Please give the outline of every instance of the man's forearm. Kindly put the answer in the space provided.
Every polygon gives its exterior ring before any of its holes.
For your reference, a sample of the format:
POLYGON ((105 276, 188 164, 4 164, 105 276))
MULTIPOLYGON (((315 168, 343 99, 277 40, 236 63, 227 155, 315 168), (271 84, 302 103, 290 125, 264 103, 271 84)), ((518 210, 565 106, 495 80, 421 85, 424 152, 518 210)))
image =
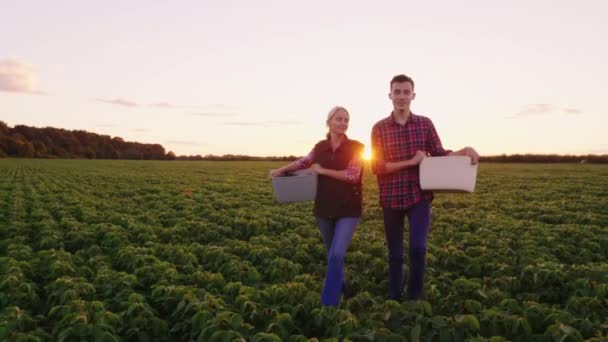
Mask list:
POLYGON ((351 181, 348 177, 346 170, 335 170, 323 168, 321 174, 341 181, 347 182, 351 182, 351 181))
POLYGON ((473 148, 469 147, 464 148, 457 151, 451 152, 447 155, 452 156, 467 156, 471 158, 471 162, 472 164, 476 164, 478 162, 479 158, 479 154, 473 148))
POLYGON ((385 163, 384 172, 384 174, 388 174, 396 172, 406 168, 416 166, 416 164, 413 159, 408 159, 410 160, 406 160, 397 162, 389 162, 385 163))
POLYGON ((465 156, 466 154, 466 148, 464 148, 462 149, 448 153, 448 156, 465 156))

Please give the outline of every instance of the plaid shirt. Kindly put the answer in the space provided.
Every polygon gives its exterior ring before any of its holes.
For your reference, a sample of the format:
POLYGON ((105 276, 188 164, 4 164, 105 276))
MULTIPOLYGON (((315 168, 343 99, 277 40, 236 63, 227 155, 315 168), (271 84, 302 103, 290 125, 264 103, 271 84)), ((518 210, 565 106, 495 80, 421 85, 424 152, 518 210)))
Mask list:
POLYGON ((428 152, 433 156, 444 156, 452 151, 443 148, 439 137, 432 122, 429 118, 412 113, 404 126, 394 120, 392 115, 376 123, 372 129, 371 139, 373 153, 372 170, 377 176, 380 196, 380 203, 382 207, 397 209, 406 209, 424 199, 432 200, 433 194, 429 191, 421 191, 419 181, 419 166, 405 168, 392 173, 386 173, 385 166, 387 162, 398 162, 413 158, 417 150, 428 152))
MULTIPOLYGON (((363 165, 360 156, 357 156, 349 162, 348 166, 345 171, 346 171, 347 180, 352 183, 359 183, 361 180, 361 173, 363 165)), ((298 169, 304 169, 310 167, 313 163, 315 159, 315 149, 313 148, 308 155, 297 160, 292 163, 297 165, 298 169)), ((346 140, 349 138, 345 136, 346 140)), ((329 138, 326 140, 329 141, 329 138)))

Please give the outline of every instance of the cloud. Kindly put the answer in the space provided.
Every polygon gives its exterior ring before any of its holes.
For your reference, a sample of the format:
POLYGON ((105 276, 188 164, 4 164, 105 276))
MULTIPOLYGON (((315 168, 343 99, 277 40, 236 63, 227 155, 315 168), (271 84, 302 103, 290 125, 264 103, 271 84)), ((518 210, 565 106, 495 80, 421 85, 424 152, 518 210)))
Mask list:
POLYGON ((236 114, 231 113, 240 110, 235 106, 228 105, 224 104, 216 104, 203 106, 195 105, 181 105, 165 102, 158 102, 148 105, 154 107, 167 109, 186 108, 197 110, 202 110, 202 113, 196 113, 193 115, 210 116, 221 116, 219 113, 226 112, 231 116, 236 114), (217 115, 214 114, 218 113, 217 115))
MULTIPOLYGON (((96 101, 110 104, 119 105, 130 107, 135 107, 144 106, 143 104, 139 104, 133 101, 128 100, 120 98, 112 99, 104 99, 98 98, 94 100, 96 101)), ((157 103, 152 103, 146 106, 165 109, 188 108, 188 106, 184 106, 172 104, 167 102, 155 102, 157 103)))
POLYGON ((228 113, 210 112, 200 112, 196 113, 192 113, 192 115, 196 116, 209 117, 233 117, 239 115, 236 113, 228 113))
POLYGON ((522 118, 536 116, 551 114, 556 114, 561 112, 563 114, 580 114, 583 112, 581 110, 574 108, 560 108, 556 106, 549 104, 529 104, 524 106, 518 112, 504 117, 509 119, 516 118, 522 118))
POLYGON ((169 109, 174 108, 179 108, 180 106, 175 105, 165 102, 158 102, 160 103, 156 103, 149 105, 151 106, 161 108, 165 108, 169 109))
POLYGON ((12 59, 0 60, 0 91, 11 92, 37 94, 45 94, 37 89, 37 77, 33 69, 30 65, 20 61, 12 59))
POLYGON ((200 108, 197 106, 180 105, 166 102, 157 102, 149 105, 150 106, 163 109, 170 109, 191 108, 189 109, 196 108, 200 108))
POLYGON ((216 112, 229 112, 242 111, 242 108, 241 108, 237 106, 219 103, 215 103, 217 104, 198 105, 192 106, 186 106, 184 107, 192 108, 198 110, 216 112))
POLYGON ((193 107, 200 111, 191 114, 195 116, 210 117, 231 117, 238 116, 245 111, 241 108, 236 106, 224 104, 214 104, 198 107, 193 107))
POLYGON ((142 104, 129 100, 121 98, 108 99, 100 98, 95 98, 94 101, 110 104, 131 107, 136 107, 147 106, 162 109, 182 109, 186 108, 195 109, 201 109, 202 111, 191 114, 196 116, 217 117, 226 117, 239 115, 231 111, 226 113, 226 109, 234 109, 235 107, 224 105, 202 106, 190 106, 182 105, 166 102, 156 102, 148 104, 142 104))
POLYGON ((249 126, 262 127, 281 126, 285 126, 298 125, 302 124, 301 122, 297 121, 275 121, 253 122, 241 122, 237 121, 235 122, 224 122, 224 125, 235 126, 249 126))
POLYGON ((238 111, 239 109, 239 107, 231 105, 223 104, 219 103, 221 104, 215 104, 208 106, 208 107, 220 110, 231 111, 238 111))
POLYGON ((581 110, 573 108, 564 108, 563 111, 566 114, 581 114, 582 112, 581 110))
POLYGON ((515 116, 533 116, 548 113, 554 110, 555 109, 553 105, 547 104, 530 104, 523 107, 520 111, 515 114, 515 116))
POLYGON ((145 133, 150 131, 147 129, 139 128, 136 128, 129 130, 134 133, 145 133))
POLYGON ((175 145, 206 145, 206 144, 195 141, 189 140, 170 140, 165 142, 166 144, 175 145))
POLYGON ((101 102, 109 104, 124 106, 129 107, 138 107, 139 105, 135 102, 119 98, 113 99, 102 99, 98 98, 94 100, 100 102, 101 102))

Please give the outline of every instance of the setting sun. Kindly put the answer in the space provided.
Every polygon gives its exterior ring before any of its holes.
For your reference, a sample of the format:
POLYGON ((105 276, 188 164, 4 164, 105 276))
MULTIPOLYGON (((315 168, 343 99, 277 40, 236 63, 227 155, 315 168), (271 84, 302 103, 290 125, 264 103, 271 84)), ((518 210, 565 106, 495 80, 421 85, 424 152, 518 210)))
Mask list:
POLYGON ((369 146, 365 146, 362 156, 362 158, 366 161, 370 161, 372 158, 372 152, 370 147, 369 146))

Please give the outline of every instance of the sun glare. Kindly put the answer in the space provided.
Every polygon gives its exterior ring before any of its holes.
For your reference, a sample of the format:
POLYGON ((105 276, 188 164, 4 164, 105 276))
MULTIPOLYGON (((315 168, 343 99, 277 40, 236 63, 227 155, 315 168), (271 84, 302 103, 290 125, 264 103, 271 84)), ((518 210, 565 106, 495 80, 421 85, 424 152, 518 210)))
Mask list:
POLYGON ((366 161, 370 161, 372 158, 372 152, 369 146, 365 146, 362 156, 362 158, 366 161))

